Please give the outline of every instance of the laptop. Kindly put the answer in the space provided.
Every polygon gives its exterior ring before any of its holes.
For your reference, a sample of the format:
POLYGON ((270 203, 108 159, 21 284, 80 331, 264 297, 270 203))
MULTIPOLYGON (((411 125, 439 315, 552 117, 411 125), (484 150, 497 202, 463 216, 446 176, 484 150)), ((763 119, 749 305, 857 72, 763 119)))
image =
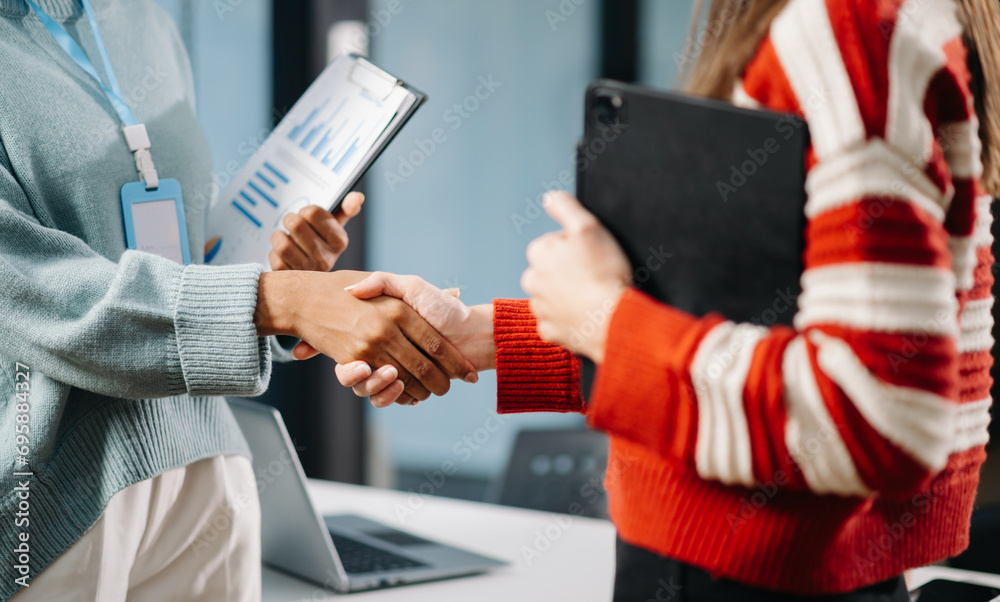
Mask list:
POLYGON ((308 495, 304 473, 279 412, 273 407, 240 399, 229 399, 229 405, 247 440, 253 455, 253 468, 256 476, 262 515, 262 561, 269 566, 343 593, 477 574, 502 566, 508 563, 422 538, 357 515, 320 516, 308 495))

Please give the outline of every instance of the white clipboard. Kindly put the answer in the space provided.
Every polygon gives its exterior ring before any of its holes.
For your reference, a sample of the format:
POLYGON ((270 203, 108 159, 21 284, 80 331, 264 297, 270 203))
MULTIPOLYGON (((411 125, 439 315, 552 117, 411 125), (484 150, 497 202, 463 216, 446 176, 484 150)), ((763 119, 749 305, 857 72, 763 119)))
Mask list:
POLYGON ((271 234, 282 227, 283 216, 314 204, 333 212, 427 97, 357 54, 341 56, 330 64, 289 111, 241 171, 214 202, 210 211, 204 262, 214 264, 261 263, 267 268, 271 234))

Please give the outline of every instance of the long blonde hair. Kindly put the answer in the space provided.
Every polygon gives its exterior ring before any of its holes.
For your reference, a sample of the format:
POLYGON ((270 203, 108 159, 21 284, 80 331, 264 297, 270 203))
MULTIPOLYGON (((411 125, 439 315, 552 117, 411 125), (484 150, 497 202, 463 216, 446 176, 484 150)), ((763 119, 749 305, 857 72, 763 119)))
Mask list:
MULTIPOLYGON (((682 76, 684 89, 691 94, 729 100, 736 81, 766 35, 772 21, 785 6, 789 0, 710 0, 707 18, 702 19, 704 0, 695 0, 691 26, 683 54, 682 76)), ((980 123, 980 137, 983 144, 982 159, 984 169, 982 184, 991 195, 1000 198, 1000 0, 955 0, 959 19, 964 29, 977 115, 980 123)))

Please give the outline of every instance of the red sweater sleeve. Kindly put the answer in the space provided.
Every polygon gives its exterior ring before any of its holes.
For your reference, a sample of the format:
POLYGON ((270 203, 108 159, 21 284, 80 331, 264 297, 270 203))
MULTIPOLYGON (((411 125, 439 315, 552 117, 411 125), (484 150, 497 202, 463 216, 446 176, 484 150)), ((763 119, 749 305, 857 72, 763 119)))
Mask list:
POLYGON ((716 316, 698 319, 630 290, 622 299, 611 320, 605 356, 590 401, 590 424, 693 466, 700 478, 749 487, 767 481, 820 494, 905 497, 920 489, 946 465, 950 457, 983 445, 988 437, 992 263, 990 198, 980 189, 980 149, 961 32, 951 2, 926 3, 918 13, 895 20, 892 2, 791 2, 773 22, 769 35, 744 73, 736 99, 803 115, 810 127, 804 265, 793 328, 765 325, 793 305, 779 293, 772 307, 761 307, 761 324, 737 324, 716 316))
POLYGON ((538 411, 557 412, 584 412, 585 407, 580 390, 580 372, 579 361, 565 348, 544 342, 539 338, 535 319, 526 300, 509 300, 499 299, 494 301, 494 338, 497 350, 496 356, 498 413, 512 413, 538 411))

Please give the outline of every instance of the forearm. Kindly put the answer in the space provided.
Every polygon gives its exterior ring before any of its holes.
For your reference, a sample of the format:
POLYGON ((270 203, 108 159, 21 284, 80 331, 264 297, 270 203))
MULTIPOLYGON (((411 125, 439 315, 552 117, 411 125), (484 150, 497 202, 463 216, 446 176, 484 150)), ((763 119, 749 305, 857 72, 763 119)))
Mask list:
POLYGON ((184 267, 148 254, 128 252, 116 263, 94 254, 77 240, 80 252, 45 258, 5 254, 0 266, 0 275, 6 284, 2 292, 7 310, 0 317, 0 352, 66 384, 107 395, 125 398, 156 398, 187 393, 193 395, 250 395, 262 393, 269 375, 270 360, 267 345, 257 337, 252 322, 259 268, 252 266, 207 267, 195 266, 184 267))

